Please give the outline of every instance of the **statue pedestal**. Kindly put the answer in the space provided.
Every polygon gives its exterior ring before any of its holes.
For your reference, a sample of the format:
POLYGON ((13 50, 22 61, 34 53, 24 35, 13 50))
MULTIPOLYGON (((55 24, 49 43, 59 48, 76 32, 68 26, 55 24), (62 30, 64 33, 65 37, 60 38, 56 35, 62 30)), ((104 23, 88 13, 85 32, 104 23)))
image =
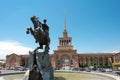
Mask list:
POLYGON ((33 66, 35 62, 36 61, 36 65, 39 71, 41 72, 43 80, 53 80, 54 77, 52 76, 54 75, 53 72, 53 68, 52 67, 50 58, 48 52, 47 54, 43 52, 41 52, 35 51, 37 52, 32 51, 34 52, 29 52, 30 55, 29 58, 28 66, 31 71, 33 68, 33 66), (35 58, 36 60, 34 60, 35 58))

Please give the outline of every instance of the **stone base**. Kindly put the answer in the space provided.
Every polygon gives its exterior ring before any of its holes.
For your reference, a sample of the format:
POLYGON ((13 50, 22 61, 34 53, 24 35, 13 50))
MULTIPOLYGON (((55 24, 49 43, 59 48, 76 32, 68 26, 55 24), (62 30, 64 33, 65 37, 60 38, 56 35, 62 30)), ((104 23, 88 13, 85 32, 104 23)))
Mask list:
POLYGON ((31 71, 33 67, 33 65, 35 62, 36 61, 36 65, 38 69, 41 73, 43 78, 43 80, 53 80, 54 76, 53 68, 52 67, 50 58, 48 52, 47 54, 43 52, 41 52, 35 51, 37 52, 32 51, 34 52, 29 52, 30 56, 29 54, 29 59, 28 66, 31 71), (35 59, 36 59, 37 60, 35 60, 35 59))

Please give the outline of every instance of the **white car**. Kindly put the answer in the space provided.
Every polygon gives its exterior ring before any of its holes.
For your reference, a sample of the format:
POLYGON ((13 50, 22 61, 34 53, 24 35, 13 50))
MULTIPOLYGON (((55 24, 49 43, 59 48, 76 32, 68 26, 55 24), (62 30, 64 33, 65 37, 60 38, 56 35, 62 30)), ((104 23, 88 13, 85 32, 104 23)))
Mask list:
POLYGON ((105 71, 108 72, 112 72, 112 69, 110 68, 106 68, 105 71))

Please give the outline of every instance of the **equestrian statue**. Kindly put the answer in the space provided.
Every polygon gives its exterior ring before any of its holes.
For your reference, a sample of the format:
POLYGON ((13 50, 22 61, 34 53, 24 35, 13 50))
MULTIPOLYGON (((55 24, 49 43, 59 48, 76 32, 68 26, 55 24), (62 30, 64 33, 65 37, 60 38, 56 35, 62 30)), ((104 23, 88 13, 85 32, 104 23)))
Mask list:
POLYGON ((29 51, 29 55, 28 66, 29 70, 26 72, 24 77, 23 80, 53 80, 54 76, 53 78, 53 69, 51 63, 50 57, 48 53, 49 53, 49 49, 50 49, 49 45, 50 43, 49 30, 49 26, 46 24, 47 20, 45 19, 44 18, 43 23, 40 22, 36 16, 33 16, 30 18, 34 26, 34 29, 32 29, 32 27, 27 28, 26 34, 27 32, 27 34, 31 33, 31 34, 34 38, 35 39, 35 43, 39 43, 39 46, 32 51, 29 51), (38 49, 43 49, 43 52, 39 52, 38 49))
POLYGON ((28 30, 26 32, 27 34, 31 33, 35 39, 36 41, 34 42, 39 43, 39 47, 35 48, 38 49, 43 49, 43 45, 45 45, 45 49, 43 50, 49 50, 50 49, 49 46, 50 42, 49 33, 49 26, 46 24, 47 20, 45 19, 44 18, 43 23, 40 22, 36 16, 32 16, 34 17, 31 17, 31 20, 34 26, 34 29, 30 28, 32 27, 26 29, 28 30))

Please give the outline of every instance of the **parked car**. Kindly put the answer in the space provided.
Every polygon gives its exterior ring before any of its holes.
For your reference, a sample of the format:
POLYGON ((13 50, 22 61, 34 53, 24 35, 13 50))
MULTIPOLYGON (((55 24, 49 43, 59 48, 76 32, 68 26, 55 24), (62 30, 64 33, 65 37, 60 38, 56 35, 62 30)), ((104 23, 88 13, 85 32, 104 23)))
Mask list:
POLYGON ((0 72, 1 74, 1 70, 0 72))
POLYGON ((85 71, 87 72, 91 72, 91 69, 90 68, 86 68, 85 71))
POLYGON ((99 71, 102 72, 106 72, 104 68, 99 68, 99 71))
POLYGON ((85 71, 85 68, 80 68, 80 71, 85 71))
POLYGON ((14 71, 15 70, 18 71, 16 70, 20 71, 24 71, 25 69, 25 67, 19 66, 20 67, 15 67, 14 71))
POLYGON ((71 70, 75 71, 79 71, 79 68, 74 68, 71 70))
POLYGON ((116 75, 117 74, 119 77, 120 75, 120 71, 114 71, 116 75))
POLYGON ((106 68, 105 71, 108 72, 112 72, 112 69, 110 68, 106 68))
POLYGON ((98 69, 96 68, 92 68, 93 71, 96 71, 98 69))

